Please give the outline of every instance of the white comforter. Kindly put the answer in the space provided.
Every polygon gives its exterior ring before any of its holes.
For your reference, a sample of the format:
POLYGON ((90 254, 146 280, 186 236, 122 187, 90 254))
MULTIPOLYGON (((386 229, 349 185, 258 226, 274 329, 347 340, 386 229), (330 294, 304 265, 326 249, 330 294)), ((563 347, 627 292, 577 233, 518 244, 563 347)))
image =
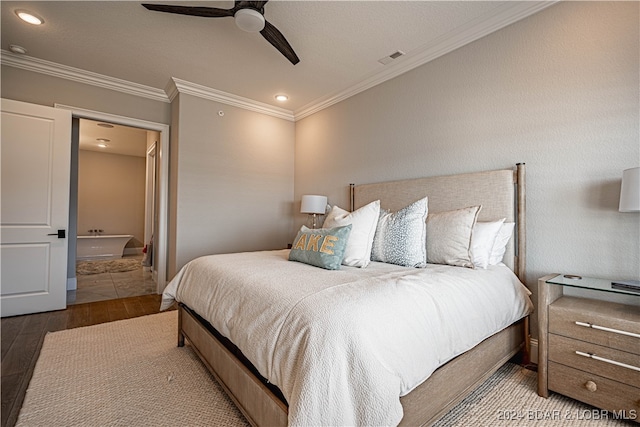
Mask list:
POLYGON ((184 303, 210 322, 218 331, 235 343, 264 377, 280 388, 289 404, 289 425, 397 425, 403 416, 399 397, 408 393, 426 379, 442 364, 473 347, 489 336, 528 314, 532 309, 527 290, 506 266, 497 266, 484 270, 431 265, 422 270, 374 262, 364 269, 343 266, 341 270, 329 271, 288 260, 288 250, 210 256, 199 258, 187 264, 168 285, 163 296, 163 310, 176 300, 184 303))

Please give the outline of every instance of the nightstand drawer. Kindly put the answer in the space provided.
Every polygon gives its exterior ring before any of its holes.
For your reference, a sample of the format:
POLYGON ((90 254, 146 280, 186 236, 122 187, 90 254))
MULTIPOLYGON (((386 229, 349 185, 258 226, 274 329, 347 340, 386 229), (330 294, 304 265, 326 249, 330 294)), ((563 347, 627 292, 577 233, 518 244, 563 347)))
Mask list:
POLYGON ((638 307, 571 297, 562 297, 549 306, 549 332, 555 334, 573 338, 640 355, 640 311, 638 307))
POLYGON ((549 389, 597 407, 618 413, 623 410, 627 417, 640 423, 640 388, 634 387, 549 361, 549 389))
POLYGON ((640 355, 609 348, 590 343, 553 334, 549 334, 549 360, 569 366, 633 386, 640 386, 640 355), (586 354, 591 354, 607 360, 600 360, 577 354, 576 351, 586 354), (623 367, 619 364, 629 365, 623 367))

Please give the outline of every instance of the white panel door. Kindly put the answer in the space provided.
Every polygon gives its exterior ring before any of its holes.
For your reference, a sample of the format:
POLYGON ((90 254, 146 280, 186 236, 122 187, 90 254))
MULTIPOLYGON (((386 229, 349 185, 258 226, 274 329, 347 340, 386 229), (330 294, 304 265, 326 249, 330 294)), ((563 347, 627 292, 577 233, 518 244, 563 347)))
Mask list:
POLYGON ((62 309, 66 308, 67 249, 66 230, 68 226, 69 216, 70 151, 71 143, 71 113, 67 111, 10 100, 1 99, 1 130, 0 153, 1 158, 0 257, 0 309, 2 317, 62 309))

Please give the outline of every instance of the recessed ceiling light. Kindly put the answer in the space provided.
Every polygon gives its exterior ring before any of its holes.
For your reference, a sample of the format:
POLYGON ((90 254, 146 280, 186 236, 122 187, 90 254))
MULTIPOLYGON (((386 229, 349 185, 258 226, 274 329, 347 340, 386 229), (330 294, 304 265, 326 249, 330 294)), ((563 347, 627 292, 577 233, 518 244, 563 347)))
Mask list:
POLYGON ((98 141, 102 143, 110 142, 110 140, 105 138, 97 138, 97 142, 98 141))
POLYGON ((281 94, 277 95, 276 94, 275 99, 278 101, 283 102, 288 100, 289 99, 287 95, 281 94))
POLYGON ((32 13, 25 10, 16 10, 15 12, 18 17, 24 21, 30 24, 35 25, 40 25, 44 23, 44 20, 38 16, 32 13))
POLYGON ((27 52, 27 51, 24 47, 17 45, 12 44, 10 45, 9 46, 9 50, 14 53, 19 54, 26 54, 27 52))
POLYGON ((103 148, 107 148, 107 144, 103 143, 101 143, 97 145, 99 146, 97 147, 103 148))
POLYGON ((98 126, 106 128, 112 128, 115 126, 107 123, 98 123, 97 126, 98 126))

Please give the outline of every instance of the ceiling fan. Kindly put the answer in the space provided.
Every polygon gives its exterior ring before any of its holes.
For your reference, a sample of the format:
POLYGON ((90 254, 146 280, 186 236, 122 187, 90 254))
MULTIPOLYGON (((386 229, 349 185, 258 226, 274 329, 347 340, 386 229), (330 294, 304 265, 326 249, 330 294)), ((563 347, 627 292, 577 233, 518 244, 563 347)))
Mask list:
POLYGON ((260 32, 264 38, 287 58, 294 65, 298 63, 299 59, 291 46, 279 30, 264 19, 264 7, 268 0, 264 1, 244 1, 236 0, 233 8, 229 9, 225 9, 209 7, 179 6, 156 4, 141 4, 149 10, 179 14, 212 18, 227 17, 234 17, 237 26, 244 31, 253 32, 260 32))

